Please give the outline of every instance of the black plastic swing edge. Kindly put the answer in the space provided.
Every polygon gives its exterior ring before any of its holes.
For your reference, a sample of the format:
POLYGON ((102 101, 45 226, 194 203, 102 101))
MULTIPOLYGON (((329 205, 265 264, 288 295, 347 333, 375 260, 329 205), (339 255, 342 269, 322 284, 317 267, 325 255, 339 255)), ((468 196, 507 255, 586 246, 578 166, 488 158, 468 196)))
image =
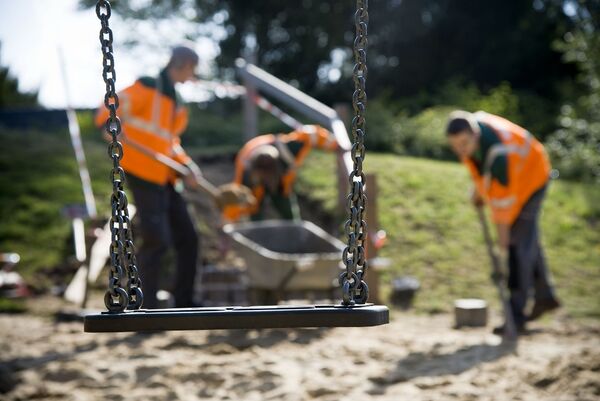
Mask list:
POLYGON ((106 312, 85 315, 84 320, 84 332, 123 332, 189 330, 234 329, 300 328, 323 327, 362 327, 382 325, 389 323, 389 309, 383 305, 365 304, 349 307, 338 305, 262 306, 240 307, 208 307, 196 308, 135 310, 116 313, 106 312))

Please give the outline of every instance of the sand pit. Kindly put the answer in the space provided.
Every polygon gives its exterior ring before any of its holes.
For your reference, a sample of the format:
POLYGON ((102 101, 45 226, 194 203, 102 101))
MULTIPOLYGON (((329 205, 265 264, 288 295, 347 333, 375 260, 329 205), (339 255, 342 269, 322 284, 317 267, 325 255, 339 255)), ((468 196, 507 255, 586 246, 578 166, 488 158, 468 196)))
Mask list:
MULTIPOLYGON (((249 400, 323 401, 354 400, 458 400, 585 401, 600 400, 600 321, 581 322, 559 315, 552 321, 532 325, 533 333, 521 339, 516 351, 501 346, 499 337, 491 335, 491 327, 453 330, 454 316, 442 314, 429 316, 393 311, 390 325, 368 328, 243 331, 171 332, 152 334, 83 334, 81 323, 55 323, 48 317, 64 306, 55 297, 31 300, 30 310, 34 313, 25 315, 0 315, 0 401, 47 400, 51 401, 122 400, 142 401, 249 400)), ((221 160, 208 164, 205 173, 217 184, 227 182, 231 161, 221 160)), ((211 206, 207 203, 197 209, 208 229, 218 224, 210 215, 211 206)), ((219 254, 207 237, 205 255, 219 254)), ((101 294, 96 294, 91 305, 102 309, 101 294)), ((489 325, 499 323, 498 316, 493 316, 489 325)))
POLYGON ((419 316, 408 313, 393 313, 391 324, 374 328, 239 331, 173 332, 154 334, 85 334, 80 323, 53 323, 49 318, 27 315, 0 315, 0 399, 9 401, 38 399, 51 400, 298 400, 441 400, 600 400, 600 324, 575 322, 563 317, 551 323, 536 324, 532 334, 522 338, 515 353, 499 344, 499 338, 490 334, 490 328, 453 330, 451 315, 419 316))

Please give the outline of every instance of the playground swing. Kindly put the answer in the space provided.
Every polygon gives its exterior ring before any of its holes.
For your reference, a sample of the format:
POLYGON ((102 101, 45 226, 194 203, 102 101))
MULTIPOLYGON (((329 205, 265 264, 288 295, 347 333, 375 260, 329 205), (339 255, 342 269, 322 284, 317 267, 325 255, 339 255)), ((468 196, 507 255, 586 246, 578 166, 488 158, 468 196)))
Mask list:
POLYGON ((119 102, 115 89, 115 76, 112 44, 113 34, 109 27, 111 8, 108 0, 97 0, 96 13, 101 22, 100 40, 103 56, 103 78, 107 88, 104 103, 110 114, 105 126, 112 139, 107 149, 113 162, 111 177, 113 188, 111 199, 112 210, 110 223, 111 233, 109 287, 103 299, 108 311, 86 315, 84 319, 84 331, 90 332, 160 331, 173 330, 242 329, 317 327, 351 327, 374 326, 389 323, 389 314, 387 306, 368 304, 368 287, 363 279, 367 266, 364 244, 366 240, 367 228, 363 216, 366 204, 366 197, 364 193, 365 177, 362 168, 365 152, 364 142, 366 94, 365 90, 367 30, 368 20, 367 0, 357 0, 357 10, 355 14, 356 36, 354 43, 355 65, 353 75, 355 86, 353 97, 354 116, 352 124, 353 144, 351 152, 354 168, 349 177, 351 192, 348 196, 349 219, 345 222, 345 233, 349 241, 341 256, 346 269, 339 277, 344 299, 338 305, 215 307, 146 310, 142 309, 143 295, 137 267, 124 186, 124 171, 120 166, 123 150, 118 138, 121 128, 120 121, 116 114, 119 102), (126 289, 121 285, 126 281, 126 289))

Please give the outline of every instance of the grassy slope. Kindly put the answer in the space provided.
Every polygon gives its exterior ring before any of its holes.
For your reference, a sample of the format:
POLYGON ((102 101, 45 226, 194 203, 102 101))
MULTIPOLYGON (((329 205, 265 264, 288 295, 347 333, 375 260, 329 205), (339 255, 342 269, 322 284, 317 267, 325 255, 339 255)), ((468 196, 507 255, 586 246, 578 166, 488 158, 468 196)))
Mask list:
MULTIPOLYGON (((367 172, 378 172, 381 191, 379 202, 381 226, 388 232, 389 243, 381 254, 394 260, 388 277, 409 274, 419 277, 423 287, 416 306, 425 311, 448 310, 450 300, 458 297, 473 296, 494 300, 495 294, 487 279, 489 265, 475 214, 465 201, 468 182, 465 170, 455 163, 443 163, 429 160, 370 154, 365 164, 367 172)), ((72 249, 68 237, 70 230, 69 222, 59 212, 64 204, 83 202, 75 161, 65 132, 52 134, 35 132, 0 132, 3 148, 0 157, 0 252, 10 251, 19 252, 23 258, 20 269, 27 276, 40 269, 60 262, 72 249)), ((600 187, 557 181, 551 188, 543 219, 544 240, 559 292, 569 310, 577 315, 600 316, 600 226, 600 198, 600 187)), ((333 157, 314 152, 301 171, 299 189, 322 201, 326 211, 334 213, 336 209, 333 175, 333 157)), ((84 130, 84 143, 99 209, 106 215, 108 211, 108 170, 110 166, 105 145, 93 130, 84 130)), ((346 216, 339 214, 340 224, 346 216)))
MULTIPOLYGON (((69 239, 70 229, 70 221, 61 214, 61 208, 68 204, 84 204, 77 168, 67 130, 63 132, 45 133, 34 131, 4 131, 0 133, 3 149, 0 153, 0 206, 0 252, 18 252, 21 256, 19 271, 29 278, 37 270, 51 267, 63 261, 65 256, 72 254, 72 246, 69 239)), ((87 140, 84 145, 94 189, 100 212, 106 213, 108 209, 108 195, 110 188, 108 181, 110 162, 106 153, 106 145, 99 140, 87 140)))
MULTIPOLYGON (((391 258, 392 266, 386 278, 403 275, 414 275, 421 281, 422 289, 416 302, 417 308, 424 311, 449 310, 453 299, 461 297, 480 297, 496 303, 496 294, 488 279, 489 263, 475 211, 467 202, 467 189, 470 183, 466 171, 460 164, 380 154, 370 154, 365 163, 366 172, 377 173, 380 192, 378 201, 380 226, 387 231, 389 242, 380 255, 391 258)), ((600 186, 557 181, 552 183, 542 216, 543 241, 559 295, 566 305, 567 310, 575 315, 600 317, 600 207, 600 186)), ((322 173, 333 170, 334 157, 314 152, 307 161, 299 180, 300 191, 307 192, 322 200, 325 209, 333 213, 336 207, 333 175, 322 173)))

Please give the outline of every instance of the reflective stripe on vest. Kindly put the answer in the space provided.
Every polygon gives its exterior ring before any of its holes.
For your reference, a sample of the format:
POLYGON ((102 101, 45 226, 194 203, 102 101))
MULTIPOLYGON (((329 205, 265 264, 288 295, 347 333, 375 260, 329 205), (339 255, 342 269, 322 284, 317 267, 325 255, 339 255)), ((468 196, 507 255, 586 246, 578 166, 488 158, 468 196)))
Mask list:
POLYGON ((186 154, 185 151, 180 144, 176 143, 172 145, 172 150, 173 154, 177 155, 186 154))
POLYGON ((153 109, 152 122, 133 116, 130 109, 131 103, 127 94, 123 92, 120 96, 122 106, 121 111, 123 118, 123 122, 135 128, 160 137, 166 139, 171 139, 172 135, 168 130, 164 129, 159 126, 160 108, 160 102, 159 93, 157 92, 154 97, 153 102, 153 109))
POLYGON ((508 208, 512 206, 516 201, 516 196, 512 195, 512 196, 500 198, 490 198, 490 203, 492 207, 497 208, 508 208))
POLYGON ((308 133, 309 135, 311 147, 318 147, 319 143, 319 136, 316 131, 316 130, 313 131, 308 133))

